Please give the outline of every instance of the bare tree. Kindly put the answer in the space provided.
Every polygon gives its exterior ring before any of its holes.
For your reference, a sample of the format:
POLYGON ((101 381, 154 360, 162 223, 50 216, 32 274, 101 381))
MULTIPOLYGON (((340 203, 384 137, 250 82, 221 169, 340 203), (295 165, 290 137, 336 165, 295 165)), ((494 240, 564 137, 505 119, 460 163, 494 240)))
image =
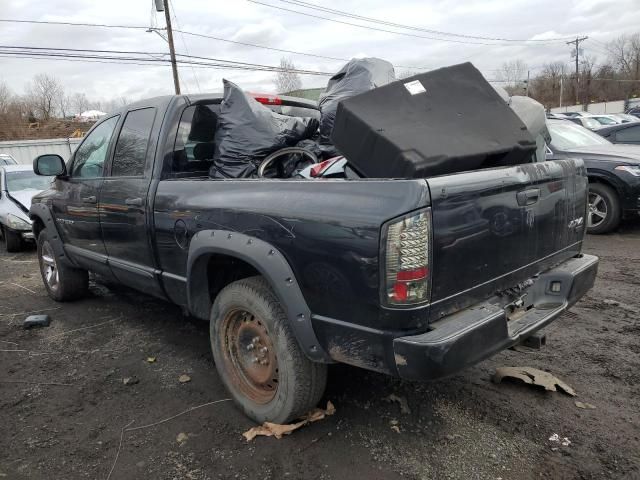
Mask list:
POLYGON ((275 80, 275 85, 278 93, 288 93, 297 90, 301 90, 302 84, 300 77, 296 71, 296 67, 292 60, 283 57, 280 62, 280 70, 277 74, 275 80))
POLYGON ((523 61, 518 59, 503 63, 503 64, 497 75, 500 80, 504 82, 504 87, 510 95, 518 94, 522 94, 526 84, 525 82, 527 74, 528 67, 523 61))
POLYGON ((72 97, 62 92, 58 100, 58 107, 62 118, 65 119, 70 112, 72 107, 72 97))
POLYGON ((80 114, 89 109, 90 103, 85 94, 77 92, 71 96, 71 105, 72 111, 76 114, 80 114))
POLYGON ((34 111, 37 116, 43 120, 48 121, 54 114, 56 109, 60 104, 60 98, 64 95, 64 91, 60 83, 56 78, 43 73, 35 76, 27 88, 27 93, 29 101, 33 106, 34 111))
POLYGON ((628 79, 632 79, 636 80, 640 79, 640 33, 636 33, 631 35, 622 35, 607 44, 607 50, 614 64, 623 75, 628 79))
POLYGON ((9 88, 4 81, 0 81, 0 115, 4 115, 8 112, 11 100, 13 95, 9 88))

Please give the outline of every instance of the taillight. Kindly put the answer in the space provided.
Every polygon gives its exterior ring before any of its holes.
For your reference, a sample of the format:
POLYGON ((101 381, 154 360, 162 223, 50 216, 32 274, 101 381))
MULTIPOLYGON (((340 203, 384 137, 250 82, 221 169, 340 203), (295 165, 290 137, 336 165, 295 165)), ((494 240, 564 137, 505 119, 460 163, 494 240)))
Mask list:
POLYGON ((282 99, 276 95, 263 94, 251 93, 254 99, 260 103, 266 105, 282 105, 282 99))
POLYGON ((423 303, 429 300, 429 249, 431 226, 430 210, 427 209, 390 222, 386 225, 386 241, 384 255, 384 299, 388 305, 409 305, 423 303))

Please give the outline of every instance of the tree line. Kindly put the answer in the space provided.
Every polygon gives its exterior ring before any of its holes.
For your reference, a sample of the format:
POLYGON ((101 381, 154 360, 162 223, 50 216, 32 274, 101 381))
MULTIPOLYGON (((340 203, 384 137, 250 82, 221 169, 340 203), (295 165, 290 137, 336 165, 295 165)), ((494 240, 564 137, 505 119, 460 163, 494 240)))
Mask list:
POLYGON ((11 122, 23 123, 28 122, 46 122, 54 118, 71 118, 88 110, 98 110, 108 112, 119 108, 129 102, 128 98, 122 97, 106 101, 100 100, 91 100, 82 92, 70 92, 65 89, 61 81, 54 76, 45 73, 41 73, 34 76, 25 86, 23 94, 17 94, 10 89, 5 82, 0 79, 0 122, 4 124, 11 122))
POLYGON ((524 95, 528 94, 548 108, 559 107, 562 100, 562 105, 586 105, 590 103, 630 99, 640 97, 640 33, 622 35, 602 46, 603 53, 600 57, 593 55, 580 55, 576 82, 575 64, 571 61, 566 62, 558 61, 545 63, 538 74, 534 75, 527 81, 528 66, 523 60, 516 60, 504 63, 497 76, 510 94, 524 95))

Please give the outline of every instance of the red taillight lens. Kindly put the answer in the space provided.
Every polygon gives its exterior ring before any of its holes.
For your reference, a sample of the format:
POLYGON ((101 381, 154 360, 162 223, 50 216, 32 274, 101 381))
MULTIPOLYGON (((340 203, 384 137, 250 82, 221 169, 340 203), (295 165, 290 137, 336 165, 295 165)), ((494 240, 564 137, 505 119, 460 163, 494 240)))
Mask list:
POLYGON ((384 295, 385 302, 391 305, 407 305, 423 303, 429 300, 429 249, 431 230, 431 221, 430 210, 426 209, 418 213, 407 216, 387 224, 384 266, 385 266, 384 295))
POLYGON ((310 177, 318 177, 328 169, 332 165, 338 160, 343 157, 333 157, 333 158, 326 160, 322 162, 318 163, 311 168, 310 173, 310 177))
POLYGON ((277 96, 273 95, 263 94, 259 94, 251 93, 254 99, 260 103, 266 105, 282 105, 282 99, 277 96))

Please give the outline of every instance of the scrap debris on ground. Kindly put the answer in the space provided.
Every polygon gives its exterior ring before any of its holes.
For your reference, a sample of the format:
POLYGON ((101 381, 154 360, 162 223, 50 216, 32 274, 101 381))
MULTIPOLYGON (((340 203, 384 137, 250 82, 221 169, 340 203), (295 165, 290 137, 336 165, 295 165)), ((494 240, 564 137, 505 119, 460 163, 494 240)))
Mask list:
POLYGON ((548 391, 561 391, 571 396, 576 396, 574 389, 550 373, 537 369, 529 367, 499 367, 496 371, 492 379, 495 383, 500 383, 504 378, 521 380, 524 383, 542 387, 548 391))
POLYGON ((310 423, 321 420, 328 416, 334 415, 336 410, 331 401, 328 401, 326 409, 316 408, 311 411, 302 417, 300 421, 290 424, 278 424, 269 422, 265 422, 260 426, 254 427, 243 433, 243 435, 247 441, 251 441, 257 436, 273 436, 277 439, 281 439, 285 435, 289 435, 294 431, 310 423))

